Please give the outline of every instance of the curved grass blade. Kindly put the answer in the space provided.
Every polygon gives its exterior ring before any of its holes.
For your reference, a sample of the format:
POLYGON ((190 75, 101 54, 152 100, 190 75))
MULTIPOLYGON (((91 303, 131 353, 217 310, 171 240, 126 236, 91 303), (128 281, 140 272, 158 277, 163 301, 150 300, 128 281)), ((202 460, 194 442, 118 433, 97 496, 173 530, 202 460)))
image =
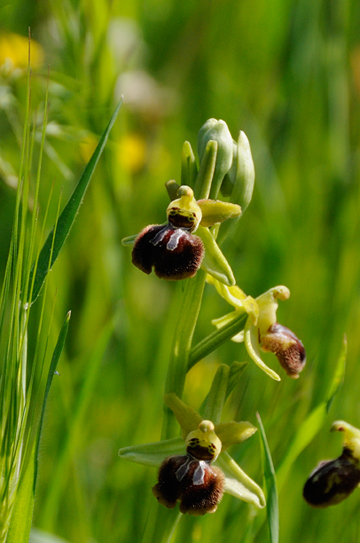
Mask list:
POLYGON ((33 443, 32 450, 24 474, 18 489, 12 513, 10 525, 6 540, 7 543, 28 543, 32 520, 34 504, 34 485, 35 473, 36 443, 33 443))
POLYGON ((269 529, 271 543, 278 543, 279 539, 279 510, 276 477, 271 455, 262 421, 259 413, 256 414, 259 423, 260 433, 264 451, 264 474, 267 491, 267 514, 269 529))
POLYGON ((66 317, 62 327, 60 331, 59 335, 53 354, 50 366, 46 385, 44 395, 43 403, 42 408, 37 435, 36 443, 35 460, 34 490, 35 491, 38 467, 38 455, 41 435, 45 412, 46 405, 53 378, 56 371, 57 365, 65 343, 68 331, 71 312, 69 311, 66 317))
POLYGON ((53 249, 50 264, 50 269, 56 260, 63 246, 73 224, 82 202, 93 173, 100 157, 106 144, 109 134, 119 112, 122 102, 120 101, 113 114, 107 127, 102 135, 98 144, 68 202, 62 212, 57 223, 54 244, 53 243, 53 228, 49 234, 41 250, 38 260, 37 265, 33 267, 32 274, 35 273, 34 285, 31 298, 31 304, 35 301, 39 294, 49 269, 49 259, 51 250, 53 245, 53 249))
POLYGON ((68 330, 70 315, 69 311, 62 327, 53 353, 44 394, 42 409, 37 433, 37 437, 31 448, 31 452, 27 459, 27 463, 23 477, 21 479, 12 514, 11 521, 7 538, 7 543, 28 543, 32 520, 34 504, 35 490, 38 467, 38 456, 40 440, 45 410, 47 400, 54 374, 56 370, 57 364, 64 346, 68 330))
POLYGON ((342 349, 336 365, 326 398, 312 411, 304 421, 298 430, 278 471, 278 487, 280 490, 284 483, 290 470, 292 465, 300 454, 311 442, 324 424, 328 413, 334 398, 340 388, 343 381, 345 371, 346 353, 347 348, 346 337, 344 337, 342 349))

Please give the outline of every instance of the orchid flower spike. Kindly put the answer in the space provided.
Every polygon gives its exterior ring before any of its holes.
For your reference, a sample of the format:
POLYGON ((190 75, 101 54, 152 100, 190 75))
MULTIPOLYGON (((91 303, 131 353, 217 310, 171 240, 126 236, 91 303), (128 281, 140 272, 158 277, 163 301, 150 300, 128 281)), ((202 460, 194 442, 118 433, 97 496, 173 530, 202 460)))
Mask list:
POLYGON ((343 421, 335 421, 331 427, 331 431, 340 431, 344 433, 343 446, 342 454, 335 460, 321 461, 310 475, 304 487, 303 495, 308 504, 316 508, 324 508, 329 506, 338 504, 349 496, 360 484, 360 430, 349 424, 343 421))
POLYGON ((236 342, 244 341, 247 352, 252 359, 264 372, 275 380, 280 380, 279 375, 265 364, 260 356, 260 350, 273 352, 276 356, 289 377, 296 379, 306 364, 306 353, 302 343, 291 330, 277 322, 276 312, 278 307, 278 300, 285 300, 289 298, 290 292, 286 286, 278 286, 269 290, 255 299, 247 295, 236 285, 231 287, 221 284, 212 277, 208 276, 206 282, 213 284, 223 298, 235 307, 234 311, 211 322, 219 329, 238 317, 240 311, 248 314, 244 329, 231 339, 236 342))
POLYGON ((173 412, 181 427, 183 437, 138 446, 122 448, 119 452, 120 456, 134 462, 159 467, 158 480, 152 490, 159 503, 171 509, 179 502, 180 512, 198 516, 215 512, 224 492, 228 493, 259 508, 265 507, 265 498, 262 490, 251 478, 247 476, 226 451, 230 445, 241 442, 255 433, 256 429, 250 422, 234 422, 214 424, 210 420, 205 420, 175 394, 171 393, 165 396, 165 403, 173 412))

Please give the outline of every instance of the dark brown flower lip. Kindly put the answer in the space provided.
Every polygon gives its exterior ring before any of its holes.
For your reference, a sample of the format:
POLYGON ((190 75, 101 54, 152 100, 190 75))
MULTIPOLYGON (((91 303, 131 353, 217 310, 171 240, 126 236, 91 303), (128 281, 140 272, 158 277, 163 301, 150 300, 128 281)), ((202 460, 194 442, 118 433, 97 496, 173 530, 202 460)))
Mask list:
POLYGON ((169 223, 165 225, 151 225, 143 229, 135 240, 132 255, 132 260, 133 264, 146 274, 150 274, 153 268, 157 277, 169 280, 179 280, 189 278, 194 276, 201 265, 204 255, 204 247, 200 238, 181 228, 176 228, 169 223))
POLYGON ((221 470, 204 461, 195 459, 188 455, 182 456, 174 456, 166 458, 160 467, 158 477, 158 482, 153 488, 153 493, 160 503, 171 509, 175 507, 178 501, 180 512, 192 515, 203 515, 207 513, 214 512, 222 498, 224 489, 225 479, 221 470))
POLYGON ((339 503, 345 499, 353 492, 360 482, 360 465, 359 460, 354 458, 350 449, 344 448, 341 456, 333 460, 321 461, 315 469, 311 473, 304 486, 303 492, 303 496, 309 505, 316 508, 325 508, 339 503))
POLYGON ((273 352, 277 357, 281 365, 285 370, 288 376, 295 379, 299 377, 299 374, 303 369, 306 363, 306 352, 303 344, 289 328, 278 323, 271 326, 266 334, 260 337, 261 346, 263 350, 273 352))

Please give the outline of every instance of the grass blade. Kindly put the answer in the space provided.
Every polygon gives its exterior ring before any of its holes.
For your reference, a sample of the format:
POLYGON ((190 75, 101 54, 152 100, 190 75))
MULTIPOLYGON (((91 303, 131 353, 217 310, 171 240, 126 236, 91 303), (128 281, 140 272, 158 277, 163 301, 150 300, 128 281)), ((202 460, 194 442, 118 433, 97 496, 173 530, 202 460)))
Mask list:
POLYGON ((7 543, 28 543, 32 520, 34 503, 34 489, 35 465, 36 444, 34 443, 24 475, 20 483, 13 509, 8 534, 6 539, 7 543))
POLYGON ((107 127, 102 135, 98 144, 68 202, 60 215, 56 228, 55 238, 53 244, 53 229, 49 234, 41 250, 37 264, 33 269, 31 273, 35 273, 34 285, 31 298, 31 303, 34 302, 39 294, 49 269, 49 258, 52 249, 52 254, 50 264, 50 269, 58 257, 73 224, 82 202, 93 173, 100 157, 106 144, 109 134, 119 112, 122 102, 120 101, 113 114, 107 127))
POLYGON ((17 493, 11 518, 11 521, 7 538, 7 543, 28 543, 32 521, 36 483, 38 467, 38 454, 42 428, 46 405, 48 396, 57 364, 64 346, 68 330, 70 316, 69 312, 60 332, 57 343, 54 350, 50 366, 45 390, 41 414, 36 439, 32 446, 24 474, 20 482, 19 489, 17 493))
POLYGON ((63 325, 60 331, 57 342, 55 347, 50 365, 47 381, 44 394, 43 402, 39 424, 36 441, 35 462, 34 487, 34 492, 36 483, 38 466, 38 455, 40 443, 42 429, 46 406, 48 396, 56 369, 57 365, 65 343, 68 331, 71 312, 69 311, 67 315, 63 325))
POLYGON ((279 539, 279 511, 277 487, 276 480, 276 476, 269 447, 268 444, 264 428, 259 413, 257 413, 257 417, 259 424, 261 440, 264 448, 264 474, 268 496, 267 497, 267 514, 269 529, 271 543, 278 543, 279 539))
POLYGON ((347 347, 346 338, 344 338, 342 349, 336 365, 326 398, 316 407, 304 421, 298 430, 290 447, 278 471, 278 487, 280 490, 285 481, 293 463, 304 449, 309 445, 324 424, 333 399, 339 390, 343 381, 345 371, 346 351, 347 347))

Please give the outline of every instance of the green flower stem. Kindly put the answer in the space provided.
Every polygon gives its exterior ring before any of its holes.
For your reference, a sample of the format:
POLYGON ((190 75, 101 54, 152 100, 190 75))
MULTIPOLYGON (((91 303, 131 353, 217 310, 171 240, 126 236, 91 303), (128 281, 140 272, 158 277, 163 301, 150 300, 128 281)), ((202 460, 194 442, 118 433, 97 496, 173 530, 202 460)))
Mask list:
MULTIPOLYGON (((195 277, 186 282, 182 301, 174 334, 171 356, 169 363, 165 389, 165 393, 175 392, 179 398, 182 398, 186 375, 188 370, 188 364, 193 335, 199 314, 205 284, 206 274, 203 270, 199 270, 195 277)), ((169 439, 178 435, 178 427, 174 416, 170 409, 165 407, 164 419, 163 426, 162 439, 169 439)))
POLYGON ((239 312, 239 316, 230 322, 230 323, 215 331, 198 343, 191 351, 188 360, 188 371, 198 362, 212 352, 221 345, 241 331, 244 328, 245 322, 248 317, 247 313, 239 312))

